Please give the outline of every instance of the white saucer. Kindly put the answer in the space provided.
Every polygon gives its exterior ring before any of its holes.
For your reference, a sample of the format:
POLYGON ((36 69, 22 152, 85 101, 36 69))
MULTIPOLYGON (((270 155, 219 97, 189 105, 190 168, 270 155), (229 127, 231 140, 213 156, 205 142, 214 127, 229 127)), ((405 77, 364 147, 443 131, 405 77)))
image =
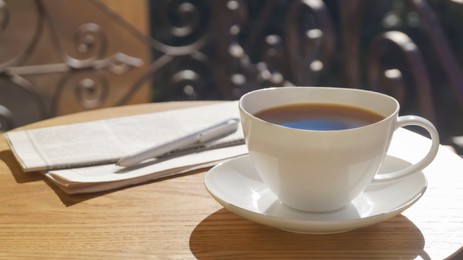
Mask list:
MULTIPOLYGON (((252 221, 265 225, 292 232, 303 233, 339 233, 375 224, 394 217, 415 203, 425 192, 427 185, 426 179, 422 172, 417 172, 400 180, 388 183, 372 184, 360 195, 347 206, 342 209, 325 213, 313 213, 296 210, 282 204, 263 182, 252 165, 248 154, 222 163, 211 169, 205 176, 205 186, 211 196, 227 209, 236 214, 252 221)), ((406 166, 409 163, 399 158, 388 156, 382 166, 388 169, 406 166)))

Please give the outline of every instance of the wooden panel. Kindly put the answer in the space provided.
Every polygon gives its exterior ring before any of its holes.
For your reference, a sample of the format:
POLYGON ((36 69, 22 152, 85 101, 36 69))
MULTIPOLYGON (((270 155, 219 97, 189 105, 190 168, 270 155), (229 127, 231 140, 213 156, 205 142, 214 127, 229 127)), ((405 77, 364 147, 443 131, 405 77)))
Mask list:
MULTIPOLYGON (((114 0, 99 0, 104 4, 112 11, 114 12, 130 24, 136 29, 144 34, 149 38, 149 27, 148 0, 132 0, 128 1, 114 0)), ((151 98, 151 84, 145 83, 134 95, 129 101, 128 103, 142 103, 149 102, 151 98)))
POLYGON ((148 34, 149 29, 148 22, 148 5, 147 0, 132 0, 128 1, 114 0, 99 0, 102 2, 136 28, 143 33, 148 34))

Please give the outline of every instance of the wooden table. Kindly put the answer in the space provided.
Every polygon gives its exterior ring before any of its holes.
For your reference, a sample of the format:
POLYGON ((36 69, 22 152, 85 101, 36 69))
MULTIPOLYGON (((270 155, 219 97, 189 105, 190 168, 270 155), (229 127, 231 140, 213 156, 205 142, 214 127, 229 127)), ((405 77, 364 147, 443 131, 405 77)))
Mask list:
MULTIPOLYGON (((206 171, 198 171, 184 176, 166 179, 110 192, 68 196, 38 173, 22 173, 5 140, 4 136, 0 134, 0 258, 55 258, 66 259, 74 257, 90 259, 101 258, 113 259, 120 258, 140 259, 145 258, 172 259, 235 259, 258 258, 266 259, 301 258, 407 259, 420 258, 442 259, 448 257, 462 257, 463 235, 463 160, 446 148, 441 149, 435 162, 424 171, 429 181, 428 189, 420 201, 402 214, 388 221, 365 228, 345 233, 326 235, 307 235, 290 233, 253 223, 227 211, 209 196, 204 187, 203 180, 206 171)), ((47 120, 25 127, 33 128, 185 107, 205 104, 197 102, 173 102, 120 107, 81 113, 47 120)))

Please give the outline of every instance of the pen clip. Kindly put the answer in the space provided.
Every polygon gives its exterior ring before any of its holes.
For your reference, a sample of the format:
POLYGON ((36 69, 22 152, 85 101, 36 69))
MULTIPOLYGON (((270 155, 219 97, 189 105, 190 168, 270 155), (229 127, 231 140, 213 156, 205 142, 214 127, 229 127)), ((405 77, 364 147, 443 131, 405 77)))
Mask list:
POLYGON ((223 122, 222 122, 207 129, 198 134, 197 139, 197 143, 203 143, 211 141, 215 139, 218 139, 228 135, 236 131, 238 127, 239 119, 235 118, 232 118, 228 120, 223 122))

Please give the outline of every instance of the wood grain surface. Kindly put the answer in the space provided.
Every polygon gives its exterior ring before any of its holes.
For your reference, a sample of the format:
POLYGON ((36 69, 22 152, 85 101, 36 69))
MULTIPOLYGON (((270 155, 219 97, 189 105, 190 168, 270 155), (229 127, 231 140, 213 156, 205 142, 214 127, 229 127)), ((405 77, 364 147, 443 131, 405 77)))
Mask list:
MULTIPOLYGON (((203 182, 205 170, 193 172, 184 176, 169 178, 108 192, 78 195, 67 195, 48 181, 39 173, 22 173, 6 142, 4 135, 0 135, 0 259, 71 259, 75 258, 90 259, 285 259, 293 258, 302 259, 413 259, 417 258, 430 259, 457 258, 463 255, 454 255, 463 247, 463 203, 455 203, 463 198, 463 185, 462 160, 448 150, 442 148, 436 160, 451 168, 430 169, 432 174, 425 172, 429 181, 428 189, 420 201, 402 214, 388 221, 365 228, 339 234, 321 235, 309 235, 290 233, 253 223, 229 212, 212 199, 205 190, 203 182)), ((207 104, 207 102, 170 102, 110 108, 54 118, 24 127, 32 128, 107 118, 207 104)))

